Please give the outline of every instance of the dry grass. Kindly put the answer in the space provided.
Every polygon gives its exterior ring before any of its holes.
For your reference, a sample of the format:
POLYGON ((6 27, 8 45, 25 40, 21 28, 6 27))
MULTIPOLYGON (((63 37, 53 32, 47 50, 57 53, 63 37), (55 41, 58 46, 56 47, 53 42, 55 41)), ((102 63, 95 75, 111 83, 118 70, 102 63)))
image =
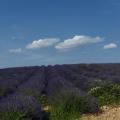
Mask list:
POLYGON ((48 106, 46 106, 42 109, 47 112, 48 111, 50 110, 50 107, 48 106))
POLYGON ((120 120, 120 106, 118 107, 113 107, 115 108, 111 107, 106 107, 105 105, 102 109, 102 112, 95 115, 83 115, 81 119, 79 120, 120 120))

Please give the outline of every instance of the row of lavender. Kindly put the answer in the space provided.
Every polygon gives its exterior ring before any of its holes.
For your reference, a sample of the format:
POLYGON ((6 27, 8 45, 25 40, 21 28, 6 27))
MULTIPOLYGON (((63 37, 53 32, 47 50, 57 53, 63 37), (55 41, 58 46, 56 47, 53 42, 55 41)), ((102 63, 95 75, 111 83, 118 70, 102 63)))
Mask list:
POLYGON ((1 90, 0 94, 0 98, 1 98, 7 95, 8 94, 9 94, 15 91, 16 88, 21 84, 25 82, 34 74, 36 69, 34 68, 19 68, 21 69, 17 68, 13 68, 15 69, 8 69, 0 70, 0 92, 1 90))
POLYGON ((42 112, 41 107, 37 100, 35 98, 33 94, 29 94, 36 91, 39 95, 44 87, 44 67, 32 67, 30 68, 25 68, 15 69, 1 70, 1 77, 0 81, 1 91, 0 91, 2 94, 1 93, 0 106, 0 112, 12 110, 15 111, 17 110, 22 112, 24 113, 28 113, 36 117, 37 115, 37 118, 42 119, 42 112), (2 93, 4 90, 4 94, 2 93), (6 72, 6 76, 5 74, 6 72))
POLYGON ((56 69, 59 71, 60 75, 65 77, 65 79, 71 82, 72 82, 72 84, 78 88, 84 90, 86 90, 90 82, 94 81, 95 80, 110 80, 116 82, 120 82, 120 64, 75 64, 73 65, 64 65, 62 66, 56 65, 55 68, 56 69))

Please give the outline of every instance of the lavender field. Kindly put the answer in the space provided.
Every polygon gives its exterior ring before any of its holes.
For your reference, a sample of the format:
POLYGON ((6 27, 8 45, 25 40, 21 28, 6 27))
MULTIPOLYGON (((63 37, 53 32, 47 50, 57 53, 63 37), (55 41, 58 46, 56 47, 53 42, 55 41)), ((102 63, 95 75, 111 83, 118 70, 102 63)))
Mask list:
MULTIPOLYGON (((0 120, 47 120, 45 107, 48 107, 49 103, 48 101, 54 101, 56 97, 56 93, 58 95, 60 90, 69 91, 77 91, 79 96, 82 97, 88 96, 87 90, 88 92, 89 84, 93 81, 97 80, 106 81, 112 81, 119 84, 120 82, 120 64, 72 64, 70 65, 63 65, 47 66, 43 66, 37 67, 39 66, 32 67, 10 68, 4 69, 0 69, 0 120)), ((89 102, 89 111, 86 112, 89 112, 94 113, 99 111, 99 106, 95 97, 91 95, 90 95, 88 100, 89 102)))

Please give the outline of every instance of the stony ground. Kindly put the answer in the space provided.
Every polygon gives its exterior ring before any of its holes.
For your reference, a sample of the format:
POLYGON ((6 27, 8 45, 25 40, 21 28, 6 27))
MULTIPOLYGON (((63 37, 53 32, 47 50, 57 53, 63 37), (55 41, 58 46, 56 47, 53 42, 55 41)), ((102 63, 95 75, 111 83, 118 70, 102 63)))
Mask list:
POLYGON ((114 107, 116 108, 108 107, 104 106, 102 109, 102 112, 96 115, 83 115, 81 119, 79 120, 120 120, 120 107, 114 107))

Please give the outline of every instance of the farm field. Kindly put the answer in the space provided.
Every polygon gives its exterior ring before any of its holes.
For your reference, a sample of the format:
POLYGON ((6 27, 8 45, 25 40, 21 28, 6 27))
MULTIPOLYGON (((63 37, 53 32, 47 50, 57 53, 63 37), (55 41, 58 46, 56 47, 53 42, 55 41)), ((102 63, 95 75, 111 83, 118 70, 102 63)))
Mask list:
MULTIPOLYGON (((71 103, 78 102, 78 105, 82 106, 77 108, 77 112, 88 114, 86 113, 97 113, 100 111, 100 107, 98 106, 102 105, 101 106, 107 103, 106 101, 101 101, 101 99, 96 99, 98 96, 92 91, 90 95, 88 91, 91 84, 92 83, 96 81, 100 83, 100 84, 106 82, 113 82, 112 84, 114 84, 119 88, 118 84, 120 84, 120 64, 72 64, 70 65, 64 65, 46 66, 42 66, 14 68, 0 69, 0 120, 58 120, 58 118, 54 118, 55 115, 51 115, 50 111, 54 111, 57 109, 52 109, 52 104, 56 108, 60 105, 64 107, 69 101, 71 101, 71 103), (75 93, 75 95, 80 97, 78 97, 73 101, 71 100, 75 98, 74 94, 71 98, 71 94, 68 93, 70 92, 75 93), (84 102, 79 103, 79 99, 88 97, 86 98, 84 102), (67 102, 62 101, 62 102, 58 101, 63 99, 64 99, 64 97, 67 102), (62 94, 62 92, 66 92, 68 94, 62 94), (85 109, 84 105, 88 105, 85 109), (67 98, 66 95, 70 95, 67 98), (53 117, 48 117, 49 115, 53 117), (61 103, 65 103, 66 104, 61 104, 61 103), (100 100, 100 105, 99 103, 100 100)), ((105 111, 107 115, 100 115, 101 117, 86 116, 86 117, 80 119, 83 120, 101 120, 101 118, 106 120, 106 116, 110 120, 118 120, 118 118, 113 119, 110 117, 118 116, 116 117, 120 116, 118 111, 120 110, 118 109, 115 114, 115 108, 114 110, 110 109, 110 114, 111 115, 113 114, 113 116, 108 115, 108 114, 109 111, 105 111)), ((118 98, 120 98, 120 89, 115 88, 114 91, 117 91, 116 100, 119 104, 118 98)), ((77 115, 74 117, 66 118, 63 116, 64 117, 59 119, 61 120, 75 120, 77 115)), ((76 109, 70 112, 71 116, 76 110, 77 105, 73 107, 76 109)), ((68 110, 68 112, 72 108, 69 103, 68 110)), ((110 86, 111 87, 111 83, 108 87, 108 90, 110 86)), ((66 116, 70 114, 68 113, 67 112, 66 116)), ((111 101, 111 96, 110 99, 111 101)))

